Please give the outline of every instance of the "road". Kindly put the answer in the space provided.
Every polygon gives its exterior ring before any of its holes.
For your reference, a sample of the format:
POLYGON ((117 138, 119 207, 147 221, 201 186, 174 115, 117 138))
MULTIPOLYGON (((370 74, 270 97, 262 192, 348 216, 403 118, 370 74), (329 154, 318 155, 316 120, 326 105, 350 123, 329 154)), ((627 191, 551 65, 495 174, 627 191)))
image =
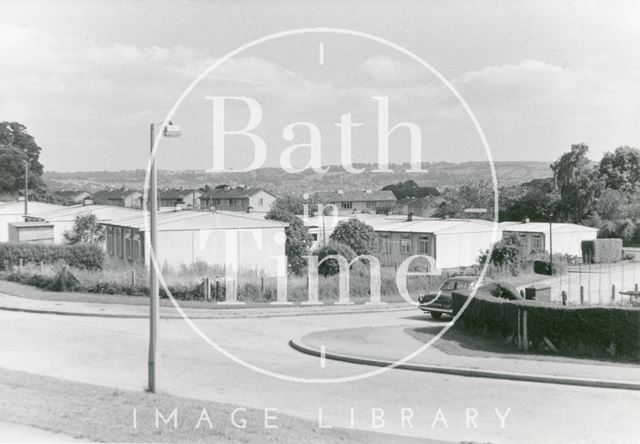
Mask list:
MULTIPOLYGON (((317 421, 320 408, 324 424, 347 427, 351 425, 352 408, 355 428, 371 430, 372 414, 384 415, 384 426, 379 431, 455 441, 468 440, 483 442, 595 442, 628 442, 630 436, 640 436, 640 422, 636 413, 640 400, 639 392, 486 379, 394 370, 372 377, 344 383, 318 384, 292 382, 257 373, 234 362, 207 344, 182 320, 161 320, 160 327, 159 387, 164 391, 180 396, 259 408, 275 408, 280 412, 317 421), (467 409, 475 409, 477 428, 466 422, 467 409), (411 409, 413 416, 410 424, 400 421, 404 409, 411 409), (510 408, 503 428, 495 409, 502 415, 510 408)), ((144 319, 113 319, 6 312, 0 312, 0 367, 131 390, 144 390, 146 383, 148 324, 144 319)), ((194 321, 199 328, 228 351, 256 366, 275 372, 303 378, 330 378, 351 376, 376 369, 312 357, 298 353, 288 346, 288 340, 318 330, 364 326, 405 325, 427 325, 433 321, 415 316, 415 310, 386 313, 344 314, 252 319, 203 319, 194 321)))

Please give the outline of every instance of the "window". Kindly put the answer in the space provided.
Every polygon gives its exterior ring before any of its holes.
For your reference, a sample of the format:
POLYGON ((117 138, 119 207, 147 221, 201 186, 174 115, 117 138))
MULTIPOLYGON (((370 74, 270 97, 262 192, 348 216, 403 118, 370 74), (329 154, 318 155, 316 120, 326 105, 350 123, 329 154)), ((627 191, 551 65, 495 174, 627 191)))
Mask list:
POLYGON ((132 260, 132 244, 131 231, 129 230, 125 230, 125 236, 124 234, 125 242, 125 255, 127 259, 132 260))
POLYGON ((400 241, 400 252, 403 254, 410 254, 411 252, 411 240, 410 236, 403 236, 400 241))
POLYGON ((107 250, 109 255, 113 256, 114 254, 114 228, 112 227, 108 227, 107 230, 107 250))
POLYGON ((121 257, 123 257, 122 230, 121 228, 116 228, 115 231, 116 252, 116 256, 121 257))
POLYGON ((369 209, 375 209, 376 207, 376 202, 371 201, 367 201, 366 204, 366 208, 369 209))
POLYGON ((391 254, 392 252, 392 241, 389 236, 386 236, 381 239, 382 250, 384 254, 391 254))
POLYGON ((418 252, 419 254, 430 255, 431 253, 430 244, 430 240, 428 236, 423 236, 419 238, 418 243, 418 252))
POLYGON ((537 234, 532 236, 532 249, 537 251, 541 251, 544 250, 544 244, 543 239, 541 234, 537 234))
POLYGON ((140 252, 140 236, 139 234, 135 234, 132 238, 132 258, 133 260, 137 260, 141 257, 140 252))
POLYGON ((221 199, 214 199, 213 202, 214 205, 221 205, 221 199))
POLYGON ((264 204, 264 199, 262 198, 260 198, 258 202, 259 206, 263 206, 264 204))
POLYGON ((353 205, 352 202, 342 202, 341 205, 342 209, 352 209, 353 205))

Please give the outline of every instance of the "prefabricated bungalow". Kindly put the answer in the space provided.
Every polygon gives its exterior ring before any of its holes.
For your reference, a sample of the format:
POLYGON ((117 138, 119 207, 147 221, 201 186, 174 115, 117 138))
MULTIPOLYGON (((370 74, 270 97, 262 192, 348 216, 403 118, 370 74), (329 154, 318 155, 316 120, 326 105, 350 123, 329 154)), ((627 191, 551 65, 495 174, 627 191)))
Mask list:
POLYGON ((92 194, 86 191, 76 190, 61 190, 55 191, 52 194, 57 197, 66 205, 84 204, 92 200, 92 194))
POLYGON ((252 212, 265 213, 269 211, 273 202, 275 201, 276 196, 261 188, 221 188, 208 191, 200 196, 200 209, 207 209, 214 208, 218 210, 240 212, 252 212))
MULTIPOLYGON (((14 230, 14 236, 17 235, 17 231, 24 233, 28 230, 28 224, 24 224, 29 218, 25 219, 24 202, 15 201, 0 204, 0 242, 10 242, 9 233, 10 229, 9 224, 16 223, 21 223, 18 230, 14 230)), ((65 206, 33 201, 28 201, 27 217, 37 217, 44 213, 54 210, 69 208, 65 206)), ((44 235, 49 243, 49 238, 53 239, 53 227, 46 228, 38 225, 37 229, 40 233, 37 237, 39 238, 43 236, 42 231, 47 230, 52 233, 44 235)), ((24 234, 22 238, 25 238, 29 236, 24 234)), ((15 241, 15 237, 10 241, 15 241)))
POLYGON ((546 222, 533 222, 526 221, 522 222, 502 222, 499 224, 504 235, 515 235, 519 237, 529 251, 549 251, 551 237, 553 252, 556 253, 579 256, 582 254, 581 247, 582 240, 592 240, 597 238, 598 229, 581 225, 566 223, 554 223, 550 224, 546 222))
POLYGON ((163 189, 158 192, 159 200, 159 207, 167 207, 198 210, 200 207, 200 200, 199 200, 203 193, 196 189, 183 189, 180 188, 176 189, 163 189))
POLYGON ((93 194, 93 202, 97 204, 116 206, 128 208, 133 208, 140 209, 142 206, 143 193, 136 190, 118 189, 116 190, 107 190, 99 191, 93 194))
MULTIPOLYGON (((161 266, 176 267, 200 262, 226 267, 231 267, 238 271, 254 271, 267 276, 286 276, 285 242, 286 238, 284 231, 287 224, 244 216, 238 213, 214 211, 184 211, 163 212, 158 215, 158 245, 156 253, 161 266)), ((145 238, 148 228, 142 213, 136 216, 105 223, 106 231, 106 248, 109 259, 121 264, 149 264, 149 255, 145 248, 145 238)))
MULTIPOLYGON (((473 219, 434 219, 409 216, 394 216, 357 214, 352 216, 370 225, 376 233, 376 238, 372 246, 372 250, 383 266, 397 266, 409 256, 419 254, 431 256, 439 269, 454 269, 475 265, 479 255, 502 237, 501 231, 491 222, 473 219)), ((351 218, 343 216, 318 216, 308 219, 305 223, 317 244, 329 241, 329 237, 339 222, 351 218)))
POLYGON ((321 203, 335 205, 339 215, 346 215, 362 213, 368 213, 375 214, 381 211, 388 211, 395 205, 397 200, 393 192, 388 190, 376 191, 369 190, 363 191, 355 190, 324 191, 315 193, 315 196, 321 203))

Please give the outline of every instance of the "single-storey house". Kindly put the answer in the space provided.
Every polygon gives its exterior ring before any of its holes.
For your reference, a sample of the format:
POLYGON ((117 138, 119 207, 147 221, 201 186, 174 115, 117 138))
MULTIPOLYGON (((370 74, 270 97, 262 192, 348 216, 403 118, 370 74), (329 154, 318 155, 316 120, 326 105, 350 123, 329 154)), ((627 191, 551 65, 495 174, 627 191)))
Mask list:
POLYGON ((276 200, 276 196, 261 188, 231 188, 227 187, 210 190, 200 196, 200 209, 207 209, 214 208, 218 210, 229 211, 254 212, 265 213, 269 211, 273 202, 276 200))
POLYGON ((73 206, 67 206, 47 211, 40 212, 39 214, 29 216, 28 220, 35 222, 46 222, 52 224, 53 236, 53 242, 57 244, 65 244, 67 240, 64 233, 72 231, 75 221, 77 217, 89 213, 95 215, 98 222, 105 223, 142 214, 141 210, 107 205, 77 205, 73 206))
POLYGON ((425 196, 427 197, 415 198, 411 197, 398 200, 393 209, 393 213, 396 214, 407 215, 411 213, 415 216, 424 217, 432 217, 435 213, 440 205, 446 202, 445 199, 439 196, 425 196))
MULTIPOLYGON (((202 262, 215 266, 230 267, 237 271, 253 271, 268 276, 286 276, 285 242, 286 238, 284 231, 287 224, 244 216, 238 213, 214 211, 179 211, 161 212, 158 216, 158 238, 157 257, 161 266, 176 267, 202 262)), ((106 223, 106 247, 108 258, 113 261, 124 264, 149 264, 149 255, 145 248, 145 240, 148 230, 147 221, 141 211, 137 216, 106 223)))
POLYGON ((203 193, 196 189, 183 189, 179 188, 177 189, 163 189, 158 192, 159 202, 159 207, 179 207, 182 209, 192 209, 196 210, 200 208, 200 200, 199 200, 203 193))
POLYGON ((118 189, 116 190, 107 190, 99 191, 93 194, 93 202, 97 204, 116 206, 128 208, 134 208, 141 209, 143 195, 140 191, 123 189, 118 189))
POLYGON ((504 235, 515 235, 519 237, 529 251, 549 251, 550 238, 551 238, 553 253, 565 254, 579 256, 582 254, 581 247, 582 240, 592 240, 597 238, 598 229, 582 225, 567 223, 552 223, 551 225, 547 222, 502 222, 499 224, 504 235))
POLYGON ((397 200, 392 191, 388 190, 376 191, 369 190, 363 191, 355 190, 324 191, 315 193, 315 197, 322 203, 326 205, 335 205, 338 211, 338 215, 345 215, 361 213, 368 213, 375 214, 382 211, 388 211, 395 205, 397 200))
POLYGON ((92 199, 92 194, 86 191, 78 190, 67 191, 63 190, 55 191, 52 194, 58 198, 66 205, 82 204, 86 203, 92 199))
MULTIPOLYGON (((6 242, 10 241, 9 236, 9 224, 14 223, 21 223, 26 222, 24 210, 24 202, 13 201, 0 204, 0 242, 6 242)), ((42 214, 50 211, 69 208, 61 205, 32 201, 28 201, 28 217, 38 217, 42 214)), ((19 230, 23 231, 27 229, 26 226, 21 226, 19 230)), ((40 226, 38 230, 43 229, 40 226)))
MULTIPOLYGON (((479 255, 502 237, 501 232, 492 222, 474 219, 446 219, 424 218, 409 216, 396 216, 357 214, 351 217, 355 217, 369 225, 374 229, 376 236, 371 249, 383 266, 397 266, 410 256, 419 254, 431 256, 435 261, 438 269, 453 269, 475 265, 479 255)), ((329 237, 339 222, 348 220, 350 217, 316 216, 308 219, 304 222, 317 244, 329 241, 329 237)))

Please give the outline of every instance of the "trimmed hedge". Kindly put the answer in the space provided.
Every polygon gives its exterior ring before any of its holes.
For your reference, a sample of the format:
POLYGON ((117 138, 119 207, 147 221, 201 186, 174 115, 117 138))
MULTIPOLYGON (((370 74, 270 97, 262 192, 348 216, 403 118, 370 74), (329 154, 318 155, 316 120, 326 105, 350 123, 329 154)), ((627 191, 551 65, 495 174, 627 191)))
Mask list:
POLYGON ((5 270, 22 262, 24 264, 53 264, 59 262, 63 262, 72 267, 94 270, 103 268, 104 262, 104 252, 102 248, 95 244, 83 244, 61 245, 26 243, 0 243, 0 270, 5 270))
MULTIPOLYGON (((545 338, 551 341, 560 354, 583 356, 609 356, 636 361, 640 361, 640 308, 613 307, 565 306, 557 304, 528 301, 508 301, 492 297, 480 289, 461 316, 459 322, 464 329, 513 344, 517 335, 518 310, 527 310, 527 327, 531 351, 541 351, 546 349, 545 338)), ((453 292, 452 299, 454 313, 457 313, 468 298, 469 292, 453 292)))
POLYGON ((622 239, 616 238, 601 238, 603 239, 586 240, 581 243, 582 254, 584 262, 593 263, 607 263, 621 261, 623 254, 623 244, 622 239))

